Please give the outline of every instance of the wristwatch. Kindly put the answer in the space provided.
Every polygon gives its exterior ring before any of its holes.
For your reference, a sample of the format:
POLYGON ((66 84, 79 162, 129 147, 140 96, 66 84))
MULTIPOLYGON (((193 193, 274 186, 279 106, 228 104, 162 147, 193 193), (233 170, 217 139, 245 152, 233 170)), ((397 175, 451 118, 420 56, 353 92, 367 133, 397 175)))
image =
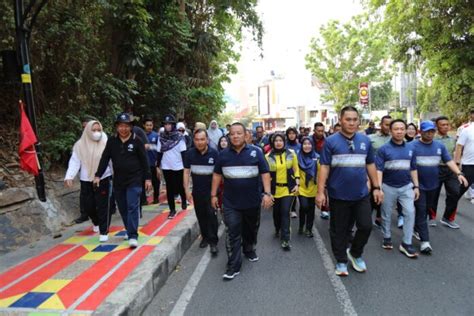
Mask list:
POLYGON ((272 197, 272 194, 268 192, 263 192, 262 195, 266 195, 272 197))
POLYGON ((419 189, 419 186, 413 186, 413 189, 419 189))
POLYGON ((456 175, 459 176, 464 176, 464 173, 462 172, 460 172, 456 175))

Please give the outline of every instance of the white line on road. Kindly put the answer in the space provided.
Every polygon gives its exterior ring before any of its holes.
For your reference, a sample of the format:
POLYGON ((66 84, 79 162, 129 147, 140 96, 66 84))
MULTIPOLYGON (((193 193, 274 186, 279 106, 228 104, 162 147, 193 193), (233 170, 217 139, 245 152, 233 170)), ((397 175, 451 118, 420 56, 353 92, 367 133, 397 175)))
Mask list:
MULTIPOLYGON (((206 270, 211 258, 210 252, 206 251, 202 257, 196 268, 185 286, 181 294, 173 308, 169 316, 180 316, 184 315, 185 311, 203 275, 206 270)), ((221 225, 218 234, 219 238, 221 237, 224 231, 224 225, 221 225)))
POLYGON ((313 227, 314 241, 323 261, 323 264, 326 270, 328 276, 336 294, 337 299, 341 305, 344 315, 351 316, 356 316, 357 314, 354 308, 348 292, 346 288, 340 279, 340 277, 335 275, 334 268, 334 264, 321 236, 316 228, 313 227))

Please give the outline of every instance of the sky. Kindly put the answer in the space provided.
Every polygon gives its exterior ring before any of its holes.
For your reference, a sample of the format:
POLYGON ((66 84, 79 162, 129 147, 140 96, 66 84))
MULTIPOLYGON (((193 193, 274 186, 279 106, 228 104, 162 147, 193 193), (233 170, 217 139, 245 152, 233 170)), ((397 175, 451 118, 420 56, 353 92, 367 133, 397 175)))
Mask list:
POLYGON ((291 86, 287 88, 293 94, 295 99, 299 98, 298 87, 311 75, 305 68, 305 56, 308 52, 311 38, 317 35, 319 27, 332 19, 336 19, 342 22, 346 22, 353 16, 363 12, 359 0, 291 0, 259 0, 258 10, 264 26, 265 32, 263 40, 263 59, 259 57, 261 53, 256 43, 247 38, 242 44, 241 59, 238 65, 239 74, 232 76, 232 82, 226 85, 226 93, 233 99, 237 98, 243 82, 250 90, 269 77, 272 70, 277 76, 283 76, 291 86))

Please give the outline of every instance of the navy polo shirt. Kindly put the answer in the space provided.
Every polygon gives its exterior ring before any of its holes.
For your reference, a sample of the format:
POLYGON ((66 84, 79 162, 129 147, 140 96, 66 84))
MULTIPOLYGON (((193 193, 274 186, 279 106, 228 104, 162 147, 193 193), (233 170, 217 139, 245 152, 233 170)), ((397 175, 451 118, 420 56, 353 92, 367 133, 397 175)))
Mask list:
POLYGON ((429 191, 437 189, 439 185, 439 167, 441 162, 447 163, 452 159, 445 146, 441 142, 434 140, 431 144, 426 144, 417 139, 408 144, 412 148, 413 152, 416 157, 416 163, 418 172, 419 184, 421 190, 429 191))
POLYGON ((215 165, 214 172, 223 176, 224 180, 224 186, 223 203, 224 207, 241 210, 259 207, 261 202, 261 191, 259 188, 261 174, 268 173, 269 169, 267 163, 261 150, 252 145, 247 145, 238 153, 231 147, 227 148, 220 152, 217 161, 215 165))
POLYGON ((151 149, 147 151, 148 157, 148 159, 150 167, 152 167, 156 166, 157 158, 157 154, 156 147, 158 140, 158 133, 154 132, 156 131, 152 131, 149 133, 147 133, 147 137, 150 144, 153 145, 151 149))
POLYGON ((205 196, 206 198, 210 198, 212 181, 212 176, 214 169, 215 164, 218 156, 218 151, 208 146, 206 153, 202 154, 196 148, 192 148, 186 152, 186 155, 184 163, 184 168, 190 169, 193 183, 193 187, 192 191, 194 196, 205 196))
POLYGON ((376 155, 376 164, 377 170, 383 172, 383 183, 391 187, 399 188, 407 185, 412 182, 411 175, 411 171, 416 169, 416 159, 412 149, 404 142, 401 144, 397 144, 391 140, 389 142, 381 146, 376 155))
POLYGON ((367 184, 367 174, 366 165, 374 163, 374 155, 370 140, 366 135, 356 133, 351 140, 346 138, 342 133, 336 133, 326 139, 321 155, 320 164, 330 166, 329 177, 327 183, 328 194, 330 198, 349 201, 358 201, 365 197, 369 194, 367 184))

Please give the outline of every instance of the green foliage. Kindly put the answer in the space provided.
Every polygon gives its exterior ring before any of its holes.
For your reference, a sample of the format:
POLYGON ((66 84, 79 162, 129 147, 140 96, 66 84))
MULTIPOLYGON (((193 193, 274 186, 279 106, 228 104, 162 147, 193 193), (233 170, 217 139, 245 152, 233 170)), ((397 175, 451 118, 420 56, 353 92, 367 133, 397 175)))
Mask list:
MULTIPOLYGON (((256 11, 257 0, 99 0, 67 1, 67 0, 48 1, 39 16, 31 37, 31 57, 33 69, 33 80, 37 109, 39 133, 47 160, 53 163, 67 158, 74 142, 81 133, 80 119, 85 113, 99 118, 107 131, 112 133, 113 119, 119 111, 132 111, 139 116, 151 116, 157 119, 170 112, 192 124, 196 121, 210 122, 224 107, 224 93, 223 84, 236 70, 234 63, 240 58, 234 50, 244 28, 253 32, 256 41, 261 44, 263 30, 256 11)), ((0 0, 0 50, 13 49, 15 36, 12 0, 0 0)), ((0 108, 8 109, 7 113, 17 113, 16 105, 12 100, 18 99, 18 90, 0 84, 0 108)))
POLYGON ((373 86, 370 88, 371 98, 370 96, 371 106, 371 110, 382 110, 389 109, 390 106, 393 105, 394 93, 391 82, 387 81, 379 85, 373 86))
POLYGON ((424 0, 411 1, 399 0, 366 0, 366 4, 373 14, 380 14, 384 24, 384 28, 389 33, 393 47, 392 56, 397 61, 406 63, 409 57, 407 53, 410 48, 419 47, 419 54, 417 60, 417 66, 426 72, 427 77, 430 81, 430 85, 426 85, 421 91, 421 110, 428 109, 435 100, 443 111, 450 116, 458 123, 466 119, 469 109, 474 107, 474 43, 473 39, 474 31, 474 6, 471 1, 461 0, 440 0, 436 1, 424 0))
POLYGON ((346 105, 355 105, 358 101, 358 85, 362 82, 382 82, 388 79, 388 74, 383 65, 388 56, 388 46, 384 31, 378 22, 369 20, 366 16, 356 16, 349 23, 343 24, 337 21, 331 21, 320 28, 318 36, 311 41, 310 52, 306 57, 307 67, 317 79, 327 87, 327 94, 322 96, 322 102, 333 101, 337 110, 346 105))

